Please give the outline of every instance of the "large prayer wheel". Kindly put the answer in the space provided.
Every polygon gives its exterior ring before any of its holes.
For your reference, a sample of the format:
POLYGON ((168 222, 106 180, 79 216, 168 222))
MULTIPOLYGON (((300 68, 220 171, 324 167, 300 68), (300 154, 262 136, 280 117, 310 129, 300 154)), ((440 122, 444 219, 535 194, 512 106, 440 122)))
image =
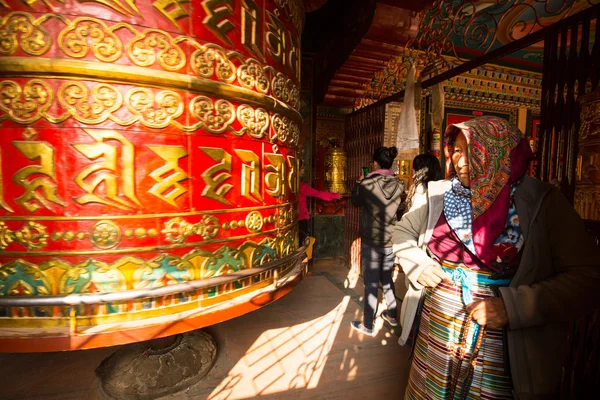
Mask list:
POLYGON ((297 237, 298 164, 296 156, 301 120, 299 112, 300 40, 304 16, 301 0, 0 0, 0 351, 45 351, 89 348, 147 340, 200 328, 249 312, 286 292, 282 289, 301 278, 297 237))

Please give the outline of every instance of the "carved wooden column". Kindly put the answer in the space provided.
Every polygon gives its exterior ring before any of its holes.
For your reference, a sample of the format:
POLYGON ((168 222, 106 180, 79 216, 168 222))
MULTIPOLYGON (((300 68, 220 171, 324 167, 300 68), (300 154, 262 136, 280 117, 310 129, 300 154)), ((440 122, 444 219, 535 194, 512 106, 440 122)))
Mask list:
POLYGON ((600 91, 596 91, 580 98, 581 112, 581 126, 579 134, 579 152, 578 157, 574 206, 582 218, 588 220, 600 221, 600 91))

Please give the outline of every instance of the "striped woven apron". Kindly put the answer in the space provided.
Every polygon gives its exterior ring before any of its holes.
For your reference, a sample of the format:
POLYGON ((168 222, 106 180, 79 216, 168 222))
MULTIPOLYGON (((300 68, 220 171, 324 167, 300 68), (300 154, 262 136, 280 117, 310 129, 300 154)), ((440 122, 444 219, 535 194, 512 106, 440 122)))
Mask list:
POLYGON ((503 330, 483 328, 469 318, 465 305, 471 302, 495 296, 489 285, 507 286, 510 280, 491 280, 489 272, 469 270, 465 265, 442 261, 442 267, 452 278, 453 283, 442 282, 434 289, 424 288, 424 300, 405 400, 407 399, 512 399, 512 382, 504 367, 503 330))

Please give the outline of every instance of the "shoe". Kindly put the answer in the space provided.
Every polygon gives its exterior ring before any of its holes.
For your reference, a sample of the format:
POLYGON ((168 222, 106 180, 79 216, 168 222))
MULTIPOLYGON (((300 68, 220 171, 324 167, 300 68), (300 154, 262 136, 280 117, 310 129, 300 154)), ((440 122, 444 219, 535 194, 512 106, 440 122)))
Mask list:
POLYGON ((364 334, 365 335, 373 337, 374 335, 373 329, 368 329, 359 321, 352 321, 351 324, 352 329, 356 330, 364 334))
POLYGON ((388 311, 386 310, 387 311, 383 311, 381 315, 384 320, 394 327, 398 326, 399 324, 398 320, 390 315, 388 311))

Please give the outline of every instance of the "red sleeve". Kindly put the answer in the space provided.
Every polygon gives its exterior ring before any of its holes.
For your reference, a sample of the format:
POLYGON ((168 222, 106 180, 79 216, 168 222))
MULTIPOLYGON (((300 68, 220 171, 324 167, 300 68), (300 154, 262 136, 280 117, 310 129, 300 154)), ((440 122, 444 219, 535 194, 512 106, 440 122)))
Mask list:
POLYGON ((324 192, 318 190, 311 187, 307 184, 301 181, 300 186, 300 192, 303 196, 308 197, 317 197, 322 199, 326 201, 330 201, 334 199, 339 199, 340 195, 336 193, 324 192))

